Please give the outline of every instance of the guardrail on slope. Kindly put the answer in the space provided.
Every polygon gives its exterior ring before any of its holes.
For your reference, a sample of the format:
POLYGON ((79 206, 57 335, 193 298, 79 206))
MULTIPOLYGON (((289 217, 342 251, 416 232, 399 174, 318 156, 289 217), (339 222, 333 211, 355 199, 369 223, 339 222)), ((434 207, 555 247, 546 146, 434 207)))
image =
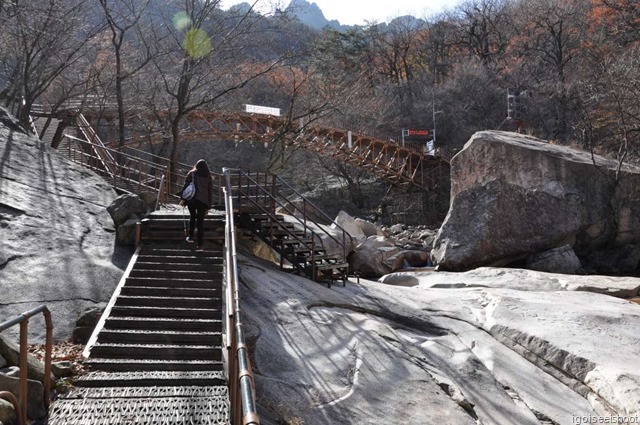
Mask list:
POLYGON ((236 239, 233 204, 230 179, 227 174, 226 185, 223 189, 225 204, 225 270, 224 291, 225 297, 224 308, 223 333, 228 351, 226 358, 226 368, 229 385, 231 416, 232 425, 260 425, 255 399, 255 385, 247 346, 245 342, 240 305, 239 281, 237 263, 236 239))

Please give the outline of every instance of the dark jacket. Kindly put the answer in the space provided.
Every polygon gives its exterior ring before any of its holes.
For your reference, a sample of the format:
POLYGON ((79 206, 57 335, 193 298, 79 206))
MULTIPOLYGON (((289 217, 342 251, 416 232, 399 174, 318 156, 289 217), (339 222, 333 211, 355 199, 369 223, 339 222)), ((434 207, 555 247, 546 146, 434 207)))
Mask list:
POLYGON ((190 171, 187 175, 184 186, 183 185, 183 190, 190 184, 195 176, 196 195, 189 201, 187 203, 197 200, 201 202, 206 205, 209 210, 212 206, 213 188, 213 182, 211 177, 200 175, 193 171, 190 171))

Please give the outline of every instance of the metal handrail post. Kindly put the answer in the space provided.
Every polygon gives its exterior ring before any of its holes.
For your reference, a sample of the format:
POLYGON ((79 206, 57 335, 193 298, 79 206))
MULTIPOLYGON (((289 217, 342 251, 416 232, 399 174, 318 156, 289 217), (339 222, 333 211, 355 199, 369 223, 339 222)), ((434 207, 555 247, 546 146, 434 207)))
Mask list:
MULTIPOLYGON (((53 327, 50 313, 46 306, 41 305, 37 307, 0 324, 0 332, 19 324, 20 326, 20 350, 19 365, 20 369, 18 407, 16 414, 22 424, 26 424, 27 400, 27 380, 28 376, 27 359, 28 329, 28 322, 30 318, 39 313, 43 313, 45 321, 46 332, 45 347, 45 374, 43 382, 43 401, 48 408, 51 388, 51 371, 52 341, 53 327)), ((0 392, 0 397, 4 394, 0 392)))
POLYGON ((28 376, 27 357, 28 322, 28 318, 20 323, 20 343, 19 366, 20 370, 19 377, 19 393, 18 397, 21 407, 20 413, 22 422, 26 423, 27 418, 26 414, 27 408, 27 380, 28 376))

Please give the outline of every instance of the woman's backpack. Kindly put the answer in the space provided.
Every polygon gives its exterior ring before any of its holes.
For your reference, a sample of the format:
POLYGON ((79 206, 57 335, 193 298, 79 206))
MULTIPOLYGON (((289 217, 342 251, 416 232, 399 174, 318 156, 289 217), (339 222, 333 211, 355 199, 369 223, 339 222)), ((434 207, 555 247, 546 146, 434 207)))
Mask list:
POLYGON ((192 176, 192 180, 184 189, 181 193, 181 199, 188 201, 194 198, 196 191, 195 180, 195 176, 192 176))

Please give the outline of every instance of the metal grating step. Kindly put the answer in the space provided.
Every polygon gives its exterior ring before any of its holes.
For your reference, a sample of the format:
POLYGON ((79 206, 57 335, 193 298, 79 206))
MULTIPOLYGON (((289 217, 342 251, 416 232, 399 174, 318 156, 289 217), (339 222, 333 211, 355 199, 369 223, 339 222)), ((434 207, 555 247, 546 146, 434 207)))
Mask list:
POLYGON ((145 296, 149 294, 160 297, 174 297, 197 298, 207 299, 212 298, 220 299, 221 293, 221 287, 216 288, 212 287, 208 288, 189 288, 175 287, 171 288, 147 286, 134 286, 126 285, 122 287, 120 294, 126 296, 145 296))
POLYGON ((165 386, 211 386, 226 385, 223 371, 139 371, 115 372, 95 371, 85 374, 78 379, 73 383, 79 387, 104 387, 165 386))
POLYGON ((157 425, 227 425, 229 421, 229 410, 228 397, 224 396, 216 397, 160 398, 64 399, 58 400, 52 405, 48 425, 105 425, 122 424, 157 425))
POLYGON ((185 279, 208 280, 217 275, 220 273, 212 274, 216 272, 206 271, 208 272, 200 271, 192 271, 170 270, 147 270, 134 267, 131 271, 129 275, 131 277, 161 278, 168 279, 185 279))
MULTIPOLYGON (((155 255, 153 253, 144 255, 146 254, 139 255, 139 261, 150 262, 166 262, 183 264, 186 263, 202 264, 203 260, 200 258, 194 256, 184 255, 155 255)), ((223 259, 221 251, 219 256, 210 257, 214 264, 217 263, 222 264, 223 259)))
POLYGON ((138 260, 134 266, 133 270, 171 271, 190 272, 221 272, 224 265, 220 264, 199 261, 199 263, 179 263, 173 262, 170 258, 166 258, 163 262, 151 262, 145 257, 139 257, 138 260))
POLYGON ((215 397, 228 395, 228 388, 225 386, 204 387, 200 386, 163 386, 159 387, 73 387, 70 392, 58 396, 63 399, 92 398, 98 399, 107 398, 147 398, 170 397, 215 397))

